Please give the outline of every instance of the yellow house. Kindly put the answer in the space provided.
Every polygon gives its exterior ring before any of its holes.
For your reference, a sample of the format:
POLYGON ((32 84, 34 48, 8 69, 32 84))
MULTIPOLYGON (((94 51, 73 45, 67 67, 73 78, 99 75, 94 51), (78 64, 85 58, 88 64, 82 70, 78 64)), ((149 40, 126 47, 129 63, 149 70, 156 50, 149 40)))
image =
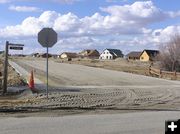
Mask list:
POLYGON ((141 53, 140 57, 140 61, 152 61, 159 53, 159 51, 155 50, 145 50, 141 53))

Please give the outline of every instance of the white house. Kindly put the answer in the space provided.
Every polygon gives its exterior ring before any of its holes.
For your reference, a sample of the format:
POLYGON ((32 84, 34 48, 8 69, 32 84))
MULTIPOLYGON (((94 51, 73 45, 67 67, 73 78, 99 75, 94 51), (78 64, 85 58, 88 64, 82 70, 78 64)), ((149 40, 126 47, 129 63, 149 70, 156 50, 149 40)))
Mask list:
POLYGON ((100 55, 99 59, 113 59, 121 57, 123 57, 122 51, 118 49, 105 49, 100 55))
POLYGON ((75 53, 67 52, 63 52, 62 54, 58 56, 58 57, 62 59, 66 59, 71 58, 69 59, 73 58, 77 58, 78 55, 75 53))

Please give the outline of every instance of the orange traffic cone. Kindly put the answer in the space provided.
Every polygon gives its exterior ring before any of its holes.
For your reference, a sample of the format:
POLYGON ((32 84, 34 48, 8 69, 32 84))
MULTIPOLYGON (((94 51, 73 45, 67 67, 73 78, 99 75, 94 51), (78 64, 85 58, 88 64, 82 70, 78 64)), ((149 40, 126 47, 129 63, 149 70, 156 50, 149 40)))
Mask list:
POLYGON ((29 83, 29 87, 33 92, 35 88, 34 83, 34 79, 33 70, 32 70, 30 76, 29 83))

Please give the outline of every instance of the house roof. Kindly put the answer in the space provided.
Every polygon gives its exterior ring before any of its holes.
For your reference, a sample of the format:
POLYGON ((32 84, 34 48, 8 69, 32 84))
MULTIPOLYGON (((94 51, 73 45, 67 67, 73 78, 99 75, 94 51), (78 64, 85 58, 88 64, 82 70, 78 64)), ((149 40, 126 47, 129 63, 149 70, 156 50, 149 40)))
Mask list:
POLYGON ((50 54, 53 56, 58 56, 58 54, 50 54))
POLYGON ((118 49, 105 49, 107 50, 113 55, 119 57, 123 56, 122 51, 118 49))
POLYGON ((89 51, 88 56, 90 56, 93 55, 91 56, 95 55, 99 56, 99 52, 96 50, 90 50, 90 53, 89 51))
POLYGON ((30 55, 38 55, 40 53, 33 53, 30 55))
POLYGON ((146 52, 150 57, 155 56, 160 53, 159 52, 158 50, 149 50, 145 49, 142 53, 145 51, 146 51, 146 52))
POLYGON ((81 54, 88 53, 92 50, 88 49, 86 49, 80 52, 78 53, 81 54))
POLYGON ((2 54, 6 51, 0 51, 0 54, 2 54))
POLYGON ((87 49, 82 51, 79 53, 79 54, 87 56, 99 56, 99 52, 95 49, 87 49))
POLYGON ((66 57, 76 57, 77 55, 77 53, 68 52, 64 52, 60 55, 65 54, 68 56, 66 57))
POLYGON ((142 52, 137 51, 133 51, 129 53, 125 56, 130 57, 135 57, 139 58, 142 52))
MULTIPOLYGON (((39 53, 40 56, 46 56, 47 53, 39 53)), ((52 56, 52 54, 48 53, 49 56, 52 56)))

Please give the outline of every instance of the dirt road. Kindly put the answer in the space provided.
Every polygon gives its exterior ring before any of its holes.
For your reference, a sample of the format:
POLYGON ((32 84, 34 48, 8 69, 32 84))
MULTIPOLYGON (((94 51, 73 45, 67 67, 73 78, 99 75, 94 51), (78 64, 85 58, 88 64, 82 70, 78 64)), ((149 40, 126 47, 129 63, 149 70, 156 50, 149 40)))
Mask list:
MULTIPOLYGON (((78 65, 58 63, 50 60, 50 68, 49 72, 51 85, 50 90, 49 97, 47 100, 45 92, 38 93, 40 94, 29 95, 29 93, 24 92, 17 98, 13 100, 0 100, 0 109, 2 114, 0 116, 0 123, 1 127, 0 130, 2 134, 9 133, 9 134, 14 133, 14 134, 25 133, 29 134, 36 133, 56 133, 69 134, 74 133, 83 134, 84 132, 98 134, 100 133, 105 134, 117 133, 132 134, 139 134, 164 133, 164 125, 165 120, 175 119, 179 118, 180 104, 180 81, 171 81, 167 80, 120 72, 78 65), (8 116, 23 117, 31 116, 30 118, 3 118, 8 116), (51 118, 51 116, 61 116, 68 115, 64 117, 51 118), (49 116, 41 119, 39 116, 49 116), (13 114, 9 115, 8 111, 13 112, 13 114), (73 117, 71 114, 80 114, 73 117)), ((20 73, 26 77, 33 68, 36 70, 35 75, 38 80, 42 82, 40 85, 45 81, 45 60, 30 60, 23 59, 14 61, 19 65, 14 64, 20 73)))
MULTIPOLYGON (((61 109, 68 108, 73 110, 74 109, 84 108, 89 109, 98 109, 105 110, 109 109, 114 110, 127 110, 131 111, 136 110, 180 110, 180 82, 161 79, 139 75, 137 75, 115 71, 96 68, 79 65, 67 64, 50 61, 49 64, 50 66, 49 71, 51 88, 50 89, 49 99, 47 101, 45 93, 40 94, 36 96, 30 96, 28 99, 26 95, 25 98, 30 100, 23 104, 21 103, 15 103, 16 108, 32 110, 33 109, 61 109)), ((36 70, 35 75, 37 77, 42 81, 45 81, 45 60, 28 60, 23 59, 15 61, 24 69, 22 72, 29 71, 33 68, 36 70)), ((1 105, 8 106, 13 103, 4 103, 3 101, 1 105)))
MULTIPOLYGON (((86 85, 93 86, 146 86, 169 85, 167 86, 174 85, 180 85, 180 82, 176 81, 172 81, 155 78, 143 76, 144 75, 138 75, 127 73, 109 70, 91 67, 89 67, 81 65, 70 64, 60 63, 52 61, 49 61, 49 71, 50 81, 52 86, 88 86, 86 85)), ((45 60, 40 60, 36 59, 32 60, 21 60, 23 59, 16 61, 19 65, 23 67, 27 70, 34 69, 36 70, 35 75, 41 79, 43 81, 45 81, 45 68, 46 63, 45 60)))

